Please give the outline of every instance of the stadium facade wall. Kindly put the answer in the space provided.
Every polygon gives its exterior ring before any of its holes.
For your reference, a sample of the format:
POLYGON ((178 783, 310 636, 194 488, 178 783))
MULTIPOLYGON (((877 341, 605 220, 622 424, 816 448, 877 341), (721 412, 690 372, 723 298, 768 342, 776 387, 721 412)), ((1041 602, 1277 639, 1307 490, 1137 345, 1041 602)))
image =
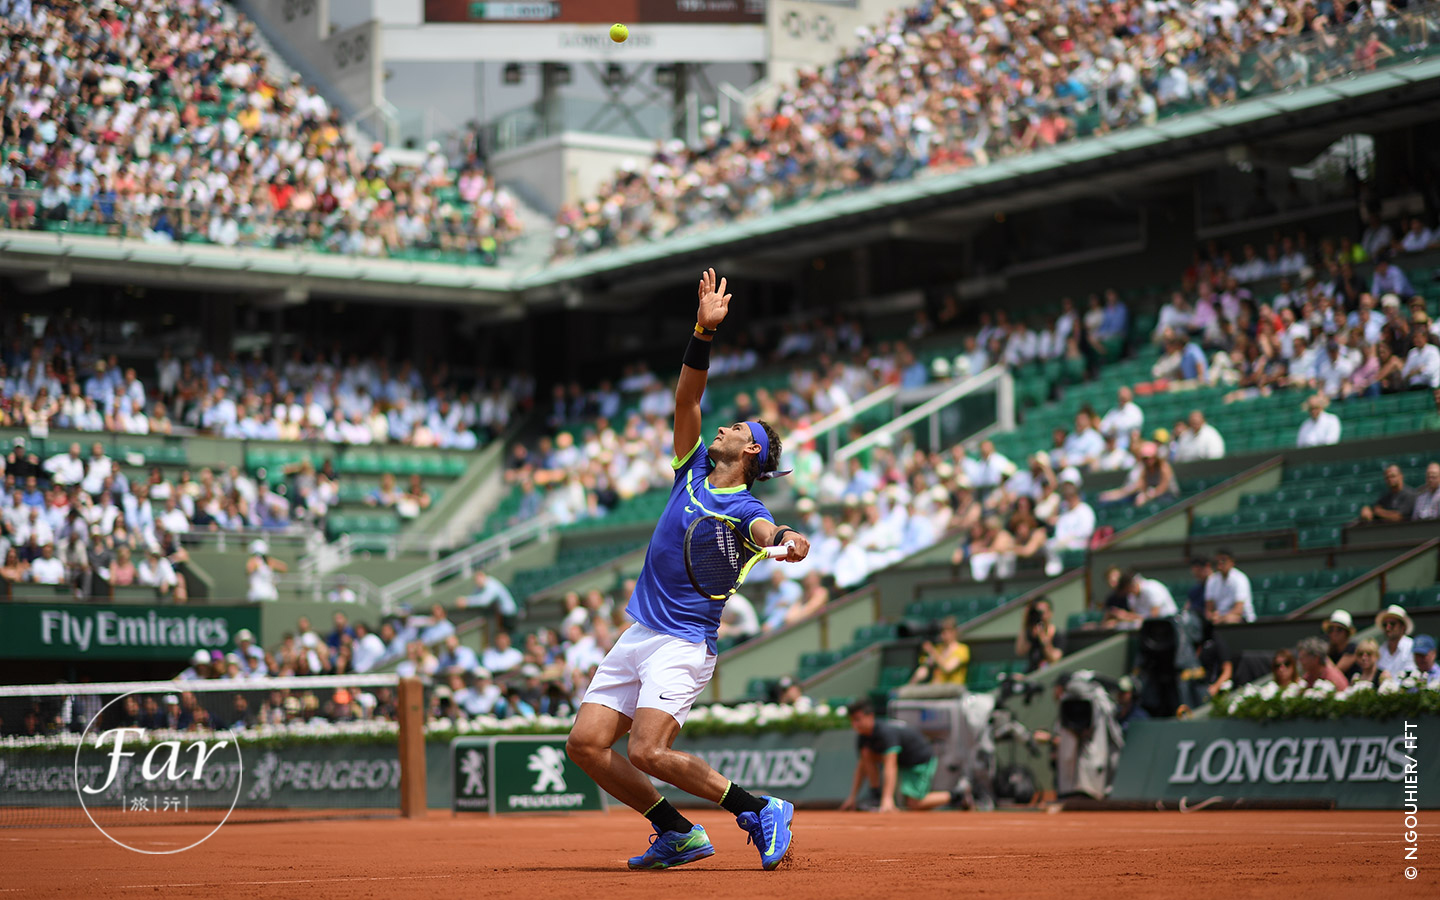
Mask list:
MULTIPOLYGON (((1440 776, 1440 755, 1433 750, 1440 741, 1440 717, 1424 716, 1415 721, 1348 719, 1321 722, 1294 720, 1260 723, 1230 720, 1136 722, 1129 730, 1111 799, 1200 803, 1212 798, 1255 800, 1332 800, 1340 809, 1404 809, 1407 771, 1422 785, 1434 784, 1440 776), (1404 735, 1409 728, 1419 738, 1408 750, 1404 735)), ((1419 791, 1419 806, 1440 809, 1440 792, 1419 791)))
POLYGON ((766 14, 766 35, 768 43, 768 82, 772 89, 793 83, 797 69, 816 69, 831 63, 857 44, 856 29, 872 26, 882 21, 888 12, 910 5, 899 0, 768 0, 766 14))
POLYGON ((596 196, 601 185, 613 178, 617 171, 625 167, 644 167, 653 155, 656 146, 651 141, 577 132, 567 132, 515 149, 495 154, 488 162, 498 182, 508 185, 521 185, 524 198, 547 215, 554 216, 561 206, 596 196))
POLYGON ((236 0, 236 6, 255 22, 265 37, 284 58, 284 62, 303 76, 307 83, 315 85, 330 103, 338 106, 349 119, 364 127, 377 121, 367 116, 383 102, 382 31, 379 22, 371 21, 331 34, 329 0, 236 0))

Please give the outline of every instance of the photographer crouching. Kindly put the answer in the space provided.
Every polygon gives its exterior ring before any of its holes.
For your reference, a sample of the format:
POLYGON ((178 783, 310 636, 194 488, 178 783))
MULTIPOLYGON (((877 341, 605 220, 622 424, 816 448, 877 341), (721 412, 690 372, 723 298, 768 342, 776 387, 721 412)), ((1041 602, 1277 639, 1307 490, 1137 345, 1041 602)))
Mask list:
POLYGON ((1053 622, 1053 605, 1047 597, 1042 596, 1034 599, 1027 606, 1022 626, 1015 643, 1015 652, 1017 656, 1027 657, 1027 673, 1037 672, 1059 661, 1064 656, 1064 634, 1058 630, 1053 622))

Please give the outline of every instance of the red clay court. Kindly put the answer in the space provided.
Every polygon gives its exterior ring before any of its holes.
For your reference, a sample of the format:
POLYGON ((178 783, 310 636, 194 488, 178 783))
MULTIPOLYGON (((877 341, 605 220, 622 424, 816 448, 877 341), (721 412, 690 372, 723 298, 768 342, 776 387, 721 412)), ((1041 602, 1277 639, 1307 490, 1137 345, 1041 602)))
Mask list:
MULTIPOLYGON (((550 817, 491 818, 434 812, 427 820, 365 820, 228 825, 204 845, 174 856, 145 856, 117 848, 90 827, 0 831, 4 862, 0 893, 3 897, 124 898, 159 895, 167 897, 386 898, 566 897, 571 898, 784 897, 788 900, 833 900, 837 897, 936 897, 959 896, 1063 898, 1184 897, 1432 898, 1440 895, 1439 820, 1421 824, 1420 861, 1404 862, 1401 813, 1382 812, 1206 811, 1196 813, 1152 812, 867 814, 799 811, 795 849, 784 870, 760 872, 756 853, 728 816, 719 810, 697 814, 718 849, 715 857, 669 872, 628 872, 624 860, 644 848, 645 824, 627 812, 550 817), (1418 866, 1419 878, 1406 881, 1405 866, 1418 866)), ((151 839, 163 842, 166 828, 155 827, 151 839)))

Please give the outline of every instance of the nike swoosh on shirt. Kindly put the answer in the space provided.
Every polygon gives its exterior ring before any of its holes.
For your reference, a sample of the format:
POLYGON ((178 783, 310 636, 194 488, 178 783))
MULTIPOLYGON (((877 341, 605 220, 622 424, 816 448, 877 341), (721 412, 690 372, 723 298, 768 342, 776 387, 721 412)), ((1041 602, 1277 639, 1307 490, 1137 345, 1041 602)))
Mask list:
POLYGON ((693 514, 697 512, 695 509, 688 505, 687 504, 684 508, 687 513, 693 514))

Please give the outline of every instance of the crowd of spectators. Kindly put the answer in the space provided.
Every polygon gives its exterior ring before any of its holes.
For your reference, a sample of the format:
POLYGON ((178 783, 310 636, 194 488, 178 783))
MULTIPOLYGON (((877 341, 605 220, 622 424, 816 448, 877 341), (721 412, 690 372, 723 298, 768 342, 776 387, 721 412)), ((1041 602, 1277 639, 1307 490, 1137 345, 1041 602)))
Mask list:
POLYGON ((162 597, 184 603, 188 596, 186 539, 200 532, 286 531, 293 523, 291 502, 233 466, 217 476, 210 468, 202 468, 195 479, 187 469, 168 480, 159 467, 151 467, 144 479, 128 477, 123 462, 107 455, 104 443, 95 442, 87 454, 77 441, 65 451, 43 459, 28 451, 25 437, 14 437, 9 453, 0 458, 0 558, 0 582, 50 585, 71 590, 78 597, 104 596, 111 587, 149 586, 162 597))
MULTIPOLYGON (((856 586, 875 570, 935 542, 947 531, 961 535, 953 560, 977 580, 1010 577, 1026 559, 1058 573, 1064 551, 1088 548, 1096 529, 1095 508, 1179 498, 1174 465, 1224 457, 1227 442, 1198 406, 1181 419, 1149 428, 1132 386, 1120 387, 1114 405, 1104 412, 1085 405, 1076 413, 1073 429, 1056 427, 1050 448, 1037 450, 1017 465, 985 442, 974 448, 957 446, 944 453, 921 453, 900 433, 901 446, 878 446, 841 464, 826 464, 804 426, 886 382, 908 387, 978 371, 996 361, 1016 371, 1048 360, 1075 358, 1085 370, 1131 332, 1132 313, 1114 290, 1089 296, 1084 313, 1067 297, 1055 315, 1013 321, 1005 310, 985 311, 954 362, 941 357, 926 371, 902 341, 868 352, 857 327, 830 328, 827 342, 817 344, 818 332, 797 327, 788 331, 782 344, 796 353, 816 353, 808 367, 796 367, 786 388, 737 396, 735 418, 763 417, 800 438, 787 448, 787 464, 796 470, 790 483, 801 498, 799 523, 817 538, 809 561, 798 566, 775 567, 797 582, 815 570, 841 590, 856 586), (1121 486, 1085 497, 1084 477, 1117 471, 1127 473, 1121 486), (820 507, 839 504, 840 512, 821 516, 820 507), (856 349, 844 352, 853 333, 856 349)), ((1401 317, 1394 297, 1385 297, 1390 323, 1371 323, 1372 294, 1362 290, 1347 304, 1342 280, 1354 280, 1352 263, 1339 263, 1341 248, 1359 263, 1366 259, 1352 249, 1366 243, 1382 254, 1411 251, 1372 217, 1362 243, 1287 237, 1266 252, 1288 268, 1260 272, 1269 277, 1304 262, 1302 292, 1281 281, 1280 294, 1271 304, 1258 300, 1238 280, 1228 252, 1211 243, 1184 274, 1182 288, 1160 312, 1156 333, 1164 348, 1148 383, 1135 387, 1149 394, 1233 381, 1232 402, 1280 389, 1296 389, 1310 413, 1296 438, 1301 447, 1339 441, 1339 418, 1327 410, 1332 397, 1371 396, 1385 390, 1430 387, 1431 328, 1422 297, 1411 298, 1408 317, 1401 317), (1335 380, 1312 349, 1334 335, 1351 340, 1369 327, 1384 334, 1392 345, 1411 341, 1406 379, 1348 392, 1325 390, 1335 380), (1225 363, 1282 343, 1268 339, 1281 320, 1296 352, 1303 358, 1282 363, 1282 380, 1251 390, 1225 363), (1312 266, 1325 266, 1335 279, 1321 283, 1312 266)), ((578 445, 562 434, 563 449, 543 440, 538 453, 516 450, 515 478, 542 471, 541 480, 569 480, 553 473, 556 456, 589 461, 602 432, 589 431, 578 445)), ((666 387, 652 379, 641 398, 643 446, 666 446, 669 397, 666 387)), ((557 392, 555 409, 584 409, 582 391, 557 392)), ((1403 272, 1385 258, 1373 278, 1388 284, 1404 278, 1403 272)), ((577 478, 601 485, 599 509, 610 503, 604 473, 594 470, 577 478)), ((909 338, 924 339, 934 328, 922 312, 909 338)), ((651 485, 668 488, 671 472, 654 466, 651 485)), ((954 304, 940 310, 941 327, 954 327, 954 304)), ((579 511, 584 491, 577 489, 568 508, 579 511)), ((543 502, 527 497, 527 513, 543 502)))
POLYGON ((1326 638, 1303 638, 1295 648, 1282 648, 1273 654, 1271 664, 1274 683, 1283 689, 1295 683, 1306 689, 1322 681, 1329 682, 1339 691, 1363 682, 1378 687, 1388 682, 1412 679, 1417 683, 1440 689, 1440 667, 1436 661, 1437 642, 1432 635, 1414 635, 1415 624, 1403 607, 1390 606, 1380 612, 1376 620, 1384 632, 1382 640, 1369 639, 1353 641, 1356 631, 1351 615, 1346 610, 1335 610, 1322 625, 1326 638))
POLYGON ((360 138, 316 90, 278 72, 262 50, 254 24, 218 0, 106 0, 98 5, 70 0, 10 0, 0 5, 0 40, 8 49, 0 65, 0 227, 44 227, 57 222, 102 224, 114 232, 155 242, 204 241, 225 246, 293 247, 374 257, 418 247, 492 262, 521 230, 515 203, 473 157, 451 161, 434 142, 423 153, 393 152, 360 138))
POLYGON ((1195 263, 1184 273, 1184 284, 1161 309, 1153 337, 1163 353, 1152 371, 1155 389, 1174 390, 1206 385, 1227 388, 1226 403, 1288 391, 1304 398, 1311 417, 1296 437, 1300 447, 1337 443, 1341 438, 1341 422, 1325 408, 1333 402, 1407 391, 1440 389, 1440 325, 1429 314, 1425 302, 1396 260, 1437 247, 1436 239, 1420 217, 1407 217, 1396 230, 1378 215, 1372 202, 1360 240, 1327 238, 1313 243, 1305 232, 1283 236, 1268 245, 1263 257, 1248 243, 1238 260, 1212 242, 1196 255, 1195 263), (1356 273, 1357 266, 1374 263, 1368 281, 1356 273))
POLYGON ((1314 4, 1286 1, 1264 4, 1152 2, 1129 1, 1103 8, 1020 0, 999 4, 979 0, 925 1, 890 13, 877 26, 859 29, 859 45, 822 71, 803 71, 767 107, 749 112, 740 135, 711 133, 699 148, 668 141, 647 161, 625 166, 589 200, 562 208, 556 223, 555 255, 565 257, 761 215, 791 202, 971 166, 1067 141, 1081 134, 1152 123, 1171 110, 1226 104, 1250 93, 1302 87, 1355 71, 1371 71, 1383 60, 1429 41, 1424 18, 1403 4, 1314 4))
POLYGON ((533 403, 533 380, 527 376, 479 377, 473 386, 457 381, 443 364, 423 372, 407 361, 395 365, 382 358, 295 349, 279 366, 267 363, 260 355, 198 353, 181 361, 166 345, 141 377, 135 365, 122 366, 117 355, 97 353, 85 328, 73 320, 56 320, 37 338, 15 321, 0 322, 0 426, 23 427, 39 437, 54 429, 141 435, 206 434, 229 438, 271 440, 319 440, 341 445, 400 444, 461 450, 473 449, 504 431, 516 413, 533 403))

